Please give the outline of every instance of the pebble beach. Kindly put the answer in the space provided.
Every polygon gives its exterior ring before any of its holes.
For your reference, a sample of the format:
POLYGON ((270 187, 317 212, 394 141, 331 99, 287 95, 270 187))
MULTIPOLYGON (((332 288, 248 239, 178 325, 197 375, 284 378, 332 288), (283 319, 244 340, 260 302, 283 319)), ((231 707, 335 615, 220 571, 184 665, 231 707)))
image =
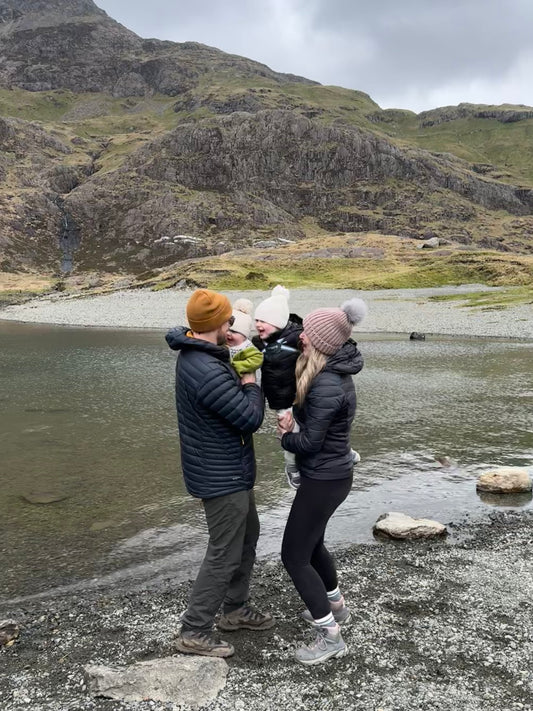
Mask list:
MULTIPOLYGON (((409 333, 414 331, 437 335, 467 336, 522 339, 533 339, 533 307, 529 305, 514 306, 504 309, 468 307, 462 299, 449 301, 432 301, 432 296, 461 295, 478 291, 492 291, 487 287, 476 284, 452 287, 368 291, 326 290, 319 291, 292 289, 290 303, 291 310, 301 315, 321 306, 338 306, 345 300, 355 295, 365 299, 370 310, 359 330, 371 333, 409 333)), ((180 290, 149 291, 145 290, 127 290, 99 296, 73 297, 59 295, 33 300, 21 305, 9 306, 0 311, 0 319, 21 322, 107 328, 166 329, 185 322, 185 305, 192 291, 180 290)), ((256 305, 270 294, 265 291, 225 292, 232 301, 245 295, 256 305)))

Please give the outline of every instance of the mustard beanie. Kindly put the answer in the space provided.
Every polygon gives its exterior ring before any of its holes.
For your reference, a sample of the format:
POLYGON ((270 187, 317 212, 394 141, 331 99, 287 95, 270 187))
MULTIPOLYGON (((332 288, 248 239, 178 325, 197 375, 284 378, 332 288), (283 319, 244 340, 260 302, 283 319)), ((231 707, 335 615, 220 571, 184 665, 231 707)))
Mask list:
POLYGON ((190 328, 197 333, 202 333, 215 330, 229 320, 232 314, 232 310, 231 305, 227 297, 219 293, 206 289, 198 289, 192 294, 187 303, 186 312, 190 328))
POLYGON ((366 315, 368 310, 365 302, 357 297, 343 303, 340 308, 320 308, 307 315, 303 320, 304 331, 313 346, 319 351, 327 355, 333 355, 350 337, 354 326, 361 322, 366 315))

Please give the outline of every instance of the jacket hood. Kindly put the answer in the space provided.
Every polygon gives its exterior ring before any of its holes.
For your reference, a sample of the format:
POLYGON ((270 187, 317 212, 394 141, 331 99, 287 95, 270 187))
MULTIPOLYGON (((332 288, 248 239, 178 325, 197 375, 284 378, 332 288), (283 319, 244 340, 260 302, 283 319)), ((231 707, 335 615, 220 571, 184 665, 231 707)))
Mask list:
POLYGON ((219 346, 203 340, 195 338, 187 334, 192 333, 188 327, 182 326, 171 330, 166 334, 165 338, 170 348, 176 351, 191 350, 195 350, 207 352, 220 359, 229 361, 230 357, 228 348, 225 346, 219 346))
POLYGON ((340 373, 353 374, 360 372, 363 367, 364 361, 355 341, 349 339, 339 350, 328 358, 324 371, 340 373))

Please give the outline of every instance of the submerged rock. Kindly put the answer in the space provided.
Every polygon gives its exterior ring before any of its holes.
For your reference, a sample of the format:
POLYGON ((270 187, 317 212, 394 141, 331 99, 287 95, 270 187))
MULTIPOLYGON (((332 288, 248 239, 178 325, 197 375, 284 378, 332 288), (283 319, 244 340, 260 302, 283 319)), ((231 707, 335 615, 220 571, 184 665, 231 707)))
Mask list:
POLYGON ((379 517, 373 529, 374 533, 380 535, 396 539, 415 539, 435 537, 445 535, 447 532, 446 526, 436 521, 428 519, 416 519, 399 512, 388 512, 379 517))
POLYGON ((68 494, 56 491, 33 491, 22 494, 22 499, 31 504, 49 504, 58 502, 67 499, 68 494))
POLYGON ((108 698, 133 702, 151 699, 155 701, 172 702, 197 708, 205 705, 214 700, 220 691, 225 687, 228 665, 222 658, 176 656, 146 661, 121 668, 113 668, 100 665, 86 665, 84 671, 89 690, 93 695, 108 698))
POLYGON ((477 490, 479 491, 503 494, 528 492, 532 490, 532 483, 530 475, 526 469, 518 467, 502 467, 485 473, 479 476, 477 483, 477 490))

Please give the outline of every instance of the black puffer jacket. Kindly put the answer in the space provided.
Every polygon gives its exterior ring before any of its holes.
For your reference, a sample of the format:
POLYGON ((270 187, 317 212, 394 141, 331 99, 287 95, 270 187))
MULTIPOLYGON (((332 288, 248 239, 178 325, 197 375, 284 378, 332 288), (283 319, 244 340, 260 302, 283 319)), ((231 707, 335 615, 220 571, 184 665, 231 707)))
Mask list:
POLYGON ((188 328, 178 328, 167 333, 166 340, 170 348, 180 352, 176 366, 176 400, 181 451, 181 460, 186 487, 190 494, 199 498, 208 499, 253 488, 256 472, 252 433, 258 429, 262 423, 264 408, 263 399, 259 386, 252 384, 243 386, 229 362, 229 352, 227 348, 188 336, 188 328))
POLYGON ((353 468, 350 440, 350 430, 356 410, 356 396, 352 376, 363 368, 363 359, 354 341, 350 340, 328 359, 325 367, 312 382, 302 407, 295 406, 294 413, 301 430, 299 433, 285 433, 281 441, 283 448, 296 454, 296 462, 301 474, 314 479, 339 479, 351 476, 353 468))
POLYGON ((254 344, 263 354, 264 358, 261 370, 261 385, 270 408, 274 410, 289 408, 293 405, 296 390, 295 371, 296 362, 300 354, 299 345, 299 337, 303 329, 301 324, 289 321, 285 328, 270 335, 265 342, 256 336, 252 339, 254 344))

